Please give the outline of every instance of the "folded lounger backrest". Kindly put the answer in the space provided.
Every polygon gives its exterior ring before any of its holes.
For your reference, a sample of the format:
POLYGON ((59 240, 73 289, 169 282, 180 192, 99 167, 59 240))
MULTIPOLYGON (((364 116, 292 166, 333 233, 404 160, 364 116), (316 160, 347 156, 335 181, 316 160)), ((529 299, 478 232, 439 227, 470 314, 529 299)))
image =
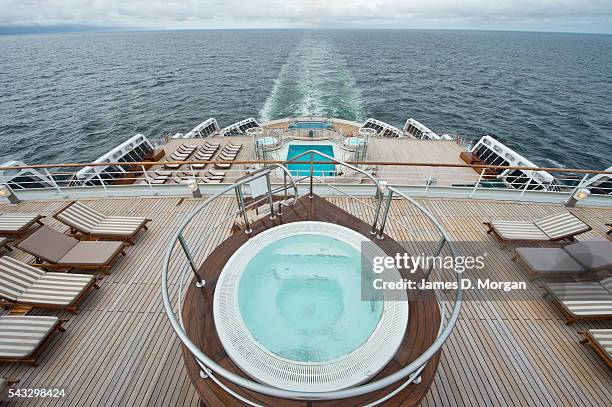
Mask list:
POLYGON ((590 226, 586 224, 570 212, 564 212, 544 217, 533 222, 540 229, 552 240, 558 240, 576 235, 591 230, 590 226))
POLYGON ((85 233, 91 233, 95 226, 107 217, 106 216, 79 202, 74 202, 56 215, 55 217, 62 222, 71 227, 85 233))
POLYGON ((0 259, 0 298, 12 301, 17 301, 20 296, 39 279, 46 273, 43 270, 37 269, 24 264, 18 260, 5 256, 0 259))
POLYGON ((17 245, 22 250, 38 258, 54 264, 59 262, 71 249, 79 243, 79 240, 67 235, 65 235, 47 226, 43 226, 27 238, 17 245))
POLYGON ((605 279, 600 282, 602 286, 608 290, 612 295, 612 277, 610 277, 605 279))

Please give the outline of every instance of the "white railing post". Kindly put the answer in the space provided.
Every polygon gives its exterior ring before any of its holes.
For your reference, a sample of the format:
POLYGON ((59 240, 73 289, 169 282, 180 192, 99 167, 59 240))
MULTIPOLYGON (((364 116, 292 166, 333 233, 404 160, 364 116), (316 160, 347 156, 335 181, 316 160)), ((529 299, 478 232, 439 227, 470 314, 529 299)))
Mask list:
POLYGON ((59 193, 61 193, 61 189, 59 185, 53 177, 47 168, 44 169, 45 173, 50 180, 54 187, 58 192, 59 193))
POLYGON ((524 187, 519 197, 519 199, 520 201, 527 190, 533 179, 535 175, 535 171, 532 171, 528 181, 527 182, 524 187))
POLYGON ((146 181, 150 189, 153 190, 153 186, 151 182, 147 171, 144 165, 141 165, 142 170, 146 181))
POLYGON ((473 197, 476 192, 486 170, 484 167, 482 168, 477 181, 474 187, 469 196, 469 198, 473 198, 473 197))

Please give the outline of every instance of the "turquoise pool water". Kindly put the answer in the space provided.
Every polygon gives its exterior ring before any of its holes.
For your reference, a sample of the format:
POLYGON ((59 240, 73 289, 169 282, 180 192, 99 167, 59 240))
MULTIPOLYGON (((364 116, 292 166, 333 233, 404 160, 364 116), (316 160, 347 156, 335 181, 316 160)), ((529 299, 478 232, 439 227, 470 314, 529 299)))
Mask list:
POLYGON ((328 123, 320 121, 301 121, 293 123, 289 127, 289 129, 326 129, 331 127, 332 126, 328 123))
POLYGON ((319 362, 332 360, 347 354, 356 349, 369 338, 380 320, 384 305, 382 301, 361 301, 361 263, 360 252, 348 243, 322 234, 302 234, 281 239, 265 247, 250 261, 242 274, 238 289, 238 299, 240 312, 245 325, 257 342, 270 351, 286 359, 304 362, 319 362))
MULTIPOLYGON (((333 148, 331 145, 289 145, 287 156, 287 160, 289 160, 304 152, 311 150, 319 151, 331 157, 334 157, 333 148)), ((297 176, 306 176, 310 174, 310 154, 301 157, 296 161, 299 163, 292 163, 288 164, 288 168, 292 175, 297 176), (301 164, 298 162, 303 162, 306 164, 301 164)), ((330 164, 314 164, 314 175, 319 176, 323 174, 327 176, 335 174, 335 165, 329 160, 323 157, 315 155, 313 160, 320 162, 330 162, 330 164)))

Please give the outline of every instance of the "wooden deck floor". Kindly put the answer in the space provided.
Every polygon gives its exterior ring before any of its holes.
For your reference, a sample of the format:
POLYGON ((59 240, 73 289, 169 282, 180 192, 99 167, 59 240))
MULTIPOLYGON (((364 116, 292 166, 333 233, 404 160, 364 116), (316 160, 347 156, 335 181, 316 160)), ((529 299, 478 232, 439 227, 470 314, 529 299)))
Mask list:
MULTIPOLYGON (((65 388, 68 396, 59 403, 65 405, 135 405, 152 406, 197 405, 197 396, 185 372, 179 344, 166 318, 161 301, 159 280, 165 248, 184 215, 192 210, 201 201, 177 198, 141 198, 88 201, 90 205, 106 213, 145 216, 153 219, 151 227, 116 265, 111 275, 104 278, 101 289, 86 298, 78 315, 70 316, 66 332, 55 338, 40 359, 39 367, 0 363, 0 376, 20 378, 22 388, 65 388)), ((521 301, 472 301, 465 303, 459 323, 445 347, 434 383, 422 404, 442 406, 467 405, 612 405, 612 381, 610 371, 591 349, 579 344, 576 331, 588 327, 611 327, 604 323, 590 322, 567 327, 554 307, 539 298, 537 288, 532 284, 521 301)), ((450 200, 422 200, 423 204, 442 222, 455 240, 492 243, 492 238, 486 234, 481 222, 494 218, 528 219, 565 210, 559 206, 549 205, 450 200)), ((201 259, 230 234, 231 221, 226 222, 222 230, 206 238, 209 223, 220 219, 234 204, 233 198, 221 199, 189 231, 188 240, 199 247, 197 254, 201 259)), ((435 237, 434 231, 417 211, 404 203, 393 207, 393 214, 412 226, 412 238, 390 224, 389 233, 397 240, 414 240, 414 236, 435 237)), ((489 260, 495 265, 496 277, 511 280, 524 280, 524 275, 509 253, 490 244, 489 260)), ((583 238, 605 235, 604 224, 612 219, 612 210, 588 208, 575 211, 595 229, 583 238)), ((48 216, 68 202, 30 202, 17 205, 0 205, 0 212, 36 212, 48 216)), ((372 214, 349 198, 329 198, 331 202, 368 221, 372 214)), ((17 405, 39 405, 41 400, 27 399, 17 405)), ((10 255, 23 259, 29 258, 15 249, 10 255)), ((48 224, 59 227, 53 219, 47 219, 48 224)), ((171 290, 175 290, 177 281, 173 278, 171 290)))

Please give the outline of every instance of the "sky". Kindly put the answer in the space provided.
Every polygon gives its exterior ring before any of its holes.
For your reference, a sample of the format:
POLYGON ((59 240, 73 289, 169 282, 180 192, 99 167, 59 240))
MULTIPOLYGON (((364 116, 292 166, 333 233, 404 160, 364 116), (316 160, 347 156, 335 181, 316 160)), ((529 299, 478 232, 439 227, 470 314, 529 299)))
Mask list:
POLYGON ((264 28, 393 28, 474 29, 606 33, 612 33, 612 0, 250 0, 0 0, 0 27, 8 28, 29 27, 90 27, 146 29, 264 28))

